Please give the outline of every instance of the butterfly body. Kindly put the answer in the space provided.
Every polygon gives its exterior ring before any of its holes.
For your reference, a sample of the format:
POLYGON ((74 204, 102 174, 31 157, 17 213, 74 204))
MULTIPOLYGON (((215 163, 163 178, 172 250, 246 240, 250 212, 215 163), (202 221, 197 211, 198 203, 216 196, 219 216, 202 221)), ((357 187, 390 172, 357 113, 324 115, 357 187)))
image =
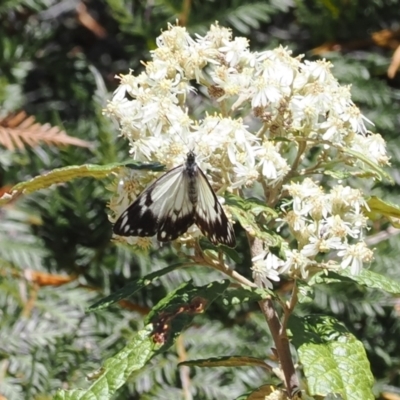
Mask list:
POLYGON ((196 162, 194 152, 189 152, 185 163, 172 169, 160 177, 141 193, 138 197, 121 215, 116 222, 113 229, 117 235, 126 236, 139 236, 144 237, 157 235, 157 239, 162 242, 174 240, 186 232, 192 224, 196 224, 202 232, 213 244, 224 244, 230 247, 235 247, 235 237, 232 225, 226 216, 223 209, 205 175, 196 162))
POLYGON ((193 152, 189 152, 187 157, 186 164, 186 171, 184 171, 184 173, 186 172, 188 176, 188 195, 191 202, 195 207, 197 205, 198 197, 198 193, 196 183, 196 178, 199 172, 198 171, 198 167, 195 161, 195 157, 193 152))

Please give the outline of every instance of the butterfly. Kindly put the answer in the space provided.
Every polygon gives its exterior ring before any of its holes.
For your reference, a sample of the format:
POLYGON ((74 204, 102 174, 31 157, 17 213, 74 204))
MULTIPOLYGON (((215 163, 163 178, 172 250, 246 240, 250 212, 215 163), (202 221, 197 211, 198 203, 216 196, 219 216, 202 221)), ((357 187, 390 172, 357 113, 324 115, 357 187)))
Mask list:
POLYGON ((137 236, 144 237, 157 235, 157 240, 164 242, 174 240, 183 234, 195 223, 203 233, 214 245, 223 244, 230 247, 235 247, 236 241, 233 228, 204 173, 197 164, 194 152, 190 151, 187 155, 185 163, 172 169, 160 177, 141 193, 131 205, 120 215, 113 228, 114 233, 121 236, 137 236))

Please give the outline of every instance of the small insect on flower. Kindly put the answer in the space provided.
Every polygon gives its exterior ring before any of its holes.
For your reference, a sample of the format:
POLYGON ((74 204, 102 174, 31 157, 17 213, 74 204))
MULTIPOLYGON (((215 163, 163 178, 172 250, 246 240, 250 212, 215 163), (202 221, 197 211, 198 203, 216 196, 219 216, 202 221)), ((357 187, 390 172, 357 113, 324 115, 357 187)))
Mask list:
POLYGON ((204 235, 215 245, 222 244, 234 248, 236 244, 234 230, 205 175, 195 161, 195 154, 190 150, 185 163, 170 170, 159 178, 140 194, 138 198, 123 212, 116 222, 113 229, 115 234, 123 236, 137 236, 144 237, 157 235, 157 239, 162 242, 174 240, 187 231, 191 225, 196 224, 204 235))

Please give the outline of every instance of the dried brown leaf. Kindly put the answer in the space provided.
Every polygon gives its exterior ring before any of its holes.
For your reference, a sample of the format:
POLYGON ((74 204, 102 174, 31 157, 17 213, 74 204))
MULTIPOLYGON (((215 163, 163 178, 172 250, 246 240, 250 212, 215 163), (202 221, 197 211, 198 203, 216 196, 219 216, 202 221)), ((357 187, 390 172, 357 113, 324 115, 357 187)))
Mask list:
POLYGON ((107 33, 106 29, 95 20, 89 13, 85 4, 81 2, 76 8, 77 14, 78 19, 80 23, 88 29, 99 38, 103 38, 107 37, 107 33))
POLYGON ((400 44, 396 49, 392 57, 392 60, 387 72, 388 77, 391 79, 393 79, 400 68, 400 44))
POLYGON ((72 145, 80 147, 92 147, 89 142, 67 135, 67 133, 57 127, 53 127, 49 124, 42 124, 35 122, 35 118, 33 116, 29 116, 23 111, 7 115, 6 117, 0 118, 0 144, 9 150, 24 149, 26 145, 32 147, 37 145, 41 142, 52 145, 60 146, 65 145, 72 145))
POLYGON ((28 269, 24 271, 24 276, 28 281, 33 282, 41 286, 60 286, 71 282, 77 279, 77 275, 62 275, 46 273, 41 271, 37 271, 28 269))

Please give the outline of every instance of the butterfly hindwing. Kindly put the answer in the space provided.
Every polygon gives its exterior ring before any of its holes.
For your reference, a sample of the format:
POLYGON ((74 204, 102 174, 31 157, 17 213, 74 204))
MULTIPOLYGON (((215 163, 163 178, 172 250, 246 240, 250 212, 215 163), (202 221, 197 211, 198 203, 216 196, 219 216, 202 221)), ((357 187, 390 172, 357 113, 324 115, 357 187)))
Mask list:
POLYGON ((198 199, 195 216, 195 222, 205 236, 214 244, 223 244, 229 247, 235 247, 236 243, 233 227, 227 217, 212 188, 205 175, 199 167, 198 170, 198 177, 197 181, 198 199))

